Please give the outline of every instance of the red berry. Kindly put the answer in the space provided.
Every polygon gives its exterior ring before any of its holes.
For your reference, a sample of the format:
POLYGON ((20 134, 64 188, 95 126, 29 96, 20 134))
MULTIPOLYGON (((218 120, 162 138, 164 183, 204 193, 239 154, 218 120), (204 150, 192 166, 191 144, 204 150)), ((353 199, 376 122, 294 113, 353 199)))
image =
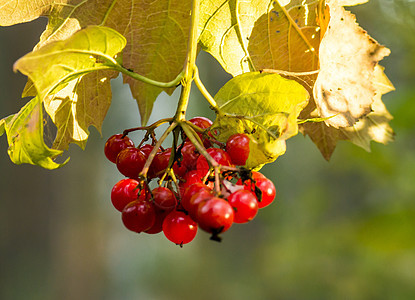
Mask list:
POLYGON ((258 211, 258 202, 256 196, 252 192, 245 190, 239 190, 229 195, 228 199, 229 203, 234 209, 234 223, 245 223, 251 221, 256 215, 258 211))
MULTIPOLYGON (((262 178, 266 178, 262 173, 254 171, 252 171, 252 179, 257 180, 255 179, 262 178)), ((251 186, 251 180, 248 180, 244 181, 243 185, 247 186, 251 186)), ((240 179, 239 178, 236 184, 238 185, 242 185, 242 180, 240 179)))
POLYGON ((183 162, 180 163, 180 167, 179 164, 176 160, 173 165, 173 170, 176 177, 180 179, 184 178, 188 171, 186 167, 183 163, 183 162))
POLYGON ((141 150, 144 154, 147 159, 153 149, 154 148, 153 146, 149 144, 145 144, 140 147, 140 152, 141 150))
POLYGON ((259 208, 262 208, 267 206, 273 202, 275 198, 276 194, 276 190, 274 185, 272 181, 266 178, 258 178, 257 180, 256 178, 256 183, 257 187, 261 190, 262 194, 261 200, 258 204, 259 208))
POLYGON ((210 127, 213 124, 211 120, 205 117, 197 116, 199 117, 196 117, 192 118, 188 121, 202 129, 206 129, 210 127))
POLYGON ((245 165, 246 161, 248 158, 250 149, 249 148, 249 144, 250 140, 248 136, 245 134, 233 134, 235 135, 231 135, 227 141, 226 146, 226 151, 229 155, 233 164, 242 166, 245 165))
MULTIPOLYGON (((258 172, 252 172, 252 177, 254 181, 255 179, 256 185, 261 192, 261 198, 260 202, 258 199, 259 208, 262 208, 269 205, 269 204, 273 202, 274 199, 276 194, 276 190, 274 185, 272 181, 267 178, 262 174, 258 172)), ((250 180, 248 180, 244 182, 244 189, 252 192, 255 193, 255 184, 250 180)), ((241 180, 238 180, 237 184, 241 184, 241 180)))
POLYGON ((121 174, 127 177, 133 178, 137 178, 143 167, 145 163, 146 159, 143 153, 139 149, 135 148, 124 148, 119 154, 116 161, 117 167, 121 174))
POLYGON ((175 208, 177 204, 177 201, 175 196, 173 192, 169 189, 165 187, 158 187, 154 189, 153 188, 152 192, 154 199, 154 205, 160 209, 165 210, 170 210, 175 208))
POLYGON ((200 154, 199 153, 191 142, 185 142, 185 143, 181 151, 182 157, 183 158, 182 163, 187 169, 188 170, 192 170, 196 169, 196 163, 198 158, 200 154))
POLYGON ((186 244, 192 241, 196 235, 197 231, 197 224, 187 215, 183 212, 174 210, 169 213, 166 217, 163 222, 163 232, 167 239, 176 244, 181 245, 186 244))
MULTIPOLYGON (((231 160, 229 156, 224 150, 217 148, 208 148, 207 151, 212 158, 219 164, 225 166, 231 166, 231 160)), ((197 169, 201 176, 205 176, 207 173, 209 169, 209 165, 206 158, 202 155, 200 155, 197 161, 197 169)))
POLYGON ((226 200, 212 196, 205 201, 200 203, 197 210, 197 221, 201 229, 206 231, 215 235, 226 231, 230 228, 234 220, 234 212, 232 207, 226 200))
POLYGON ((130 147, 134 147, 134 143, 133 142, 128 136, 124 136, 124 138, 122 134, 117 134, 112 136, 107 140, 105 145, 104 150, 105 155, 111 162, 116 163, 116 159, 120 151, 126 148, 130 147))
POLYGON ((193 170, 186 173, 182 181, 179 183, 181 194, 183 194, 185 189, 189 186, 190 186, 196 183, 203 183, 203 179, 202 177, 197 170, 193 170))
POLYGON ((197 212, 199 204, 206 201, 208 199, 212 198, 213 196, 212 192, 209 190, 203 189, 198 192, 194 194, 193 194, 188 203, 188 212, 190 216, 193 220, 198 221, 197 216, 197 212))
POLYGON ((165 218, 171 211, 172 210, 161 210, 156 208, 155 211, 156 215, 154 224, 153 225, 150 229, 146 230, 145 233, 150 234, 156 234, 162 231, 162 225, 165 218))
POLYGON ((139 233, 145 231, 149 229, 154 225, 156 217, 155 209, 152 203, 146 200, 139 199, 130 203, 123 209, 122 214, 122 221, 126 228, 132 231, 139 233))
POLYGON ((154 177, 159 177, 163 175, 167 168, 171 153, 171 148, 168 148, 164 151, 156 154, 152 163, 151 166, 154 177))
MULTIPOLYGON (((188 121, 202 129, 206 129, 210 127, 212 125, 212 121, 210 119, 203 117, 195 117, 191 119, 188 121)), ((208 138, 204 138, 202 134, 200 133, 198 133, 198 134, 200 138, 203 142, 205 148, 211 147, 212 146, 208 138)))
POLYGON ((211 190, 208 186, 200 182, 197 182, 187 187, 184 192, 181 198, 181 203, 184 209, 187 211, 189 210, 191 197, 202 190, 212 191, 211 190))
POLYGON ((133 201, 138 199, 138 194, 141 194, 141 197, 144 197, 145 200, 145 194, 146 194, 144 190, 140 190, 138 181, 133 179, 122 179, 113 186, 111 193, 111 200, 113 205, 117 210, 122 211, 127 204, 133 201))

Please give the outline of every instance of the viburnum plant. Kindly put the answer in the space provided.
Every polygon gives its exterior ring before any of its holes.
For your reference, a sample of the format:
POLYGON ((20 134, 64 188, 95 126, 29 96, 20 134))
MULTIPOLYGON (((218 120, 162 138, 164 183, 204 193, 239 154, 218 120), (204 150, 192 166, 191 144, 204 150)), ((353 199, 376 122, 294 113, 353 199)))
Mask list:
POLYGON ((121 73, 138 104, 141 126, 116 133, 107 140, 104 151, 106 156, 126 178, 119 181, 112 189, 111 198, 114 207, 121 212, 124 225, 134 232, 158 233, 162 230, 168 239, 180 246, 189 242, 196 236, 197 226, 211 234, 213 240, 220 240, 219 234, 224 232, 234 223, 244 223, 253 219, 259 209, 268 205, 275 199, 275 185, 258 171, 264 164, 271 163, 286 151, 286 140, 300 132, 310 137, 328 161, 339 140, 348 140, 369 151, 371 140, 385 144, 393 139, 393 132, 388 123, 392 119, 380 97, 394 88, 378 63, 390 50, 380 45, 357 24, 354 16, 343 7, 368 2, 363 0, 252 0, 248 1, 230 0, 99 0, 1 0, 0 26, 8 26, 46 16, 49 22, 34 50, 17 61, 13 68, 29 77, 22 96, 32 98, 19 112, 0 120, 0 134, 6 133, 9 146, 8 153, 14 164, 29 163, 53 170, 69 162, 58 163, 54 160, 72 143, 85 147, 91 124, 99 130, 112 100, 110 81, 121 73), (195 62, 199 51, 209 52, 232 77, 213 97, 203 85, 195 62), (163 91, 170 94, 180 85, 181 91, 174 116, 147 125, 156 98, 163 91), (213 122, 203 117, 185 118, 193 82, 217 116, 213 122), (46 111, 58 130, 51 148, 44 143, 44 115, 46 111), (145 132, 144 140, 135 143, 127 135, 138 129, 145 132), (170 124, 159 138, 154 131, 162 124, 170 124), (165 138, 173 135, 172 145, 165 149, 165 138), (149 185, 150 181, 157 182, 155 189, 149 185))

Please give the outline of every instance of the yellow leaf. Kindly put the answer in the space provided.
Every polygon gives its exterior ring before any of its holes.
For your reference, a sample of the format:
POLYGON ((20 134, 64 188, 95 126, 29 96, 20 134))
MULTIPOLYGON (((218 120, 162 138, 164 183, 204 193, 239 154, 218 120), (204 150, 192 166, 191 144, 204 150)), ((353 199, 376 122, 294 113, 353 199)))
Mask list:
POLYGON ((315 102, 320 116, 327 119, 325 123, 336 128, 351 126, 371 111, 371 106, 374 100, 375 90, 372 83, 375 66, 382 58, 390 53, 389 49, 380 45, 367 34, 355 21, 355 17, 342 7, 335 4, 331 1, 327 1, 330 7, 330 21, 326 32, 321 42, 319 55, 320 61, 320 71, 313 92, 315 102))
POLYGON ((341 128, 342 132, 348 140, 368 151, 370 151, 370 143, 372 140, 376 142, 386 144, 394 139, 394 133, 389 124, 393 117, 387 110, 381 99, 382 95, 395 89, 389 80, 383 72, 383 67, 377 65, 375 69, 373 84, 376 89, 374 101, 371 107, 371 111, 367 116, 360 120, 354 125, 351 127, 341 128))
MULTIPOLYGON (((47 28, 42 35, 36 50, 54 41, 67 39, 77 31, 90 25, 103 25, 114 29, 127 38, 127 45, 123 51, 123 65, 136 73, 161 82, 168 82, 174 79, 181 72, 187 53, 187 46, 190 18, 191 0, 173 0, 169 1, 161 0, 152 1, 140 0, 110 0, 106 1, 92 0, 73 1, 68 0, 9 0, 0 7, 0 25, 6 26, 29 21, 41 16, 46 16, 49 20, 47 28)), ((151 113, 154 101, 163 89, 140 82, 124 76, 124 81, 129 84, 133 96, 136 100, 140 110, 142 124, 146 123, 151 113)), ((163 90, 170 94, 175 90, 171 88, 163 90)))

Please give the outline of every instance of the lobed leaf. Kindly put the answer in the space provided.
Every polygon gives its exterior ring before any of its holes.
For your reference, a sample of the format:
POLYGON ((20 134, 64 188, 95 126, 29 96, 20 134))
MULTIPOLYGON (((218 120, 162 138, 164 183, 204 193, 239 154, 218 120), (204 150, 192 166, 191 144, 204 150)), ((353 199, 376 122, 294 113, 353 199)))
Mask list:
POLYGON ((212 131, 220 141, 226 142, 230 135, 237 133, 246 133, 250 139, 250 154, 246 163, 246 168, 257 168, 263 164, 271 162, 286 151, 285 140, 297 134, 298 132, 297 118, 301 110, 307 105, 309 94, 301 85, 294 81, 286 79, 277 74, 270 74, 255 72, 251 72, 237 76, 226 83, 214 97, 219 107, 219 113, 212 126, 212 131))
POLYGON ((84 149, 89 133, 88 126, 93 125, 100 131, 101 126, 111 102, 111 92, 110 79, 116 76, 118 72, 109 70, 117 68, 119 58, 115 59, 116 55, 121 52, 126 43, 125 38, 111 28, 91 26, 77 32, 66 40, 53 42, 26 55, 15 63, 15 68, 28 76, 32 85, 27 85, 26 95, 38 94, 43 103, 46 110, 58 129, 53 148, 61 150, 67 149, 70 143, 75 143, 84 149))
POLYGON ((320 62, 320 71, 313 90, 314 99, 320 116, 327 119, 325 123, 336 128, 351 126, 371 111, 371 106, 374 100, 375 89, 372 82, 374 74, 374 68, 381 59, 390 53, 389 49, 380 45, 365 33, 357 24, 353 15, 342 7, 328 1, 330 9, 330 20, 324 36, 321 42, 319 54, 320 62))
POLYGON ((44 144, 43 135, 43 115, 41 101, 39 97, 35 97, 24 106, 18 113, 0 120, 0 135, 6 132, 9 146, 8 153, 13 163, 18 164, 27 163, 40 166, 47 169, 55 169, 60 167, 67 163, 68 159, 63 163, 59 164, 53 161, 53 158, 62 153, 62 151, 51 149, 44 144))
POLYGON ((318 59, 319 29, 316 23, 316 9, 319 1, 306 1, 294 0, 285 5, 279 4, 283 1, 256 0, 250 1, 226 0, 204 0, 202 4, 202 16, 200 26, 200 41, 202 48, 213 55, 221 64, 227 72, 236 75, 255 70, 272 69, 294 72, 315 71, 318 67, 318 59))
POLYGON ((47 96, 60 90, 71 81, 76 80, 84 75, 95 71, 115 69, 119 63, 113 58, 125 48, 126 41, 124 37, 114 30, 110 28, 95 26, 91 26, 77 32, 69 38, 63 41, 56 41, 25 55, 14 64, 14 71, 18 70, 22 73, 28 76, 35 86, 40 99, 42 100, 47 96))
MULTIPOLYGON (((285 77, 296 80, 311 92, 311 98, 308 105, 301 114, 301 119, 321 118, 326 120, 320 123, 308 122, 300 125, 300 130, 311 138, 326 159, 329 159, 335 148, 338 140, 346 139, 357 143, 357 134, 352 132, 358 119, 360 127, 364 123, 373 129, 382 120, 384 135, 392 131, 387 123, 390 117, 382 106, 380 97, 375 94, 375 87, 372 81, 377 63, 385 56, 389 54, 389 50, 376 42, 356 23, 353 15, 345 10, 342 6, 362 4, 367 0, 287 1, 268 1, 206 0, 202 2, 204 14, 200 26, 202 48, 209 52, 221 63, 225 70, 234 76, 252 70, 261 70, 280 74, 285 77), (375 108, 377 113, 371 113, 375 108)), ((366 148, 369 140, 386 140, 381 138, 374 138, 374 133, 365 130, 360 132, 360 140, 365 139, 366 148)))
POLYGON ((53 148, 61 150, 67 149, 70 143, 74 143, 84 149, 89 135, 89 126, 94 126, 100 132, 103 121, 111 104, 111 87, 109 83, 110 79, 114 77, 114 71, 102 71, 88 74, 70 82, 67 86, 54 95, 45 98, 44 105, 46 112, 50 115, 52 120, 57 127, 57 135, 53 144, 53 148), (97 86, 95 88, 90 88, 91 83, 97 86), (73 97, 67 97, 69 93, 73 97))
POLYGON ((341 129, 345 139, 349 140, 353 143, 361 147, 367 151, 370 151, 370 143, 372 140, 380 143, 386 144, 394 139, 394 133, 389 124, 393 117, 387 110, 381 99, 382 95, 394 90, 394 88, 392 84, 383 72, 384 68, 378 65, 375 68, 373 83, 375 90, 375 96, 374 101, 371 106, 371 112, 365 117, 358 121, 355 125, 341 129))

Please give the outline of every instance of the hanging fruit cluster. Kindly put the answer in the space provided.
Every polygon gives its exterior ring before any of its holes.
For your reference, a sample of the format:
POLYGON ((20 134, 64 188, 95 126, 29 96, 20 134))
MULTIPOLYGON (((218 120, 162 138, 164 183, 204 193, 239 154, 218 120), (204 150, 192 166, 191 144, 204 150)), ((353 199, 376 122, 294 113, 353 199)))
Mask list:
POLYGON ((154 129, 158 124, 147 127, 147 134, 137 148, 127 134, 135 129, 127 130, 122 134, 113 135, 107 140, 104 150, 106 157, 115 164, 120 173, 126 177, 115 184, 111 192, 111 200, 114 207, 121 212, 123 223, 127 229, 139 233, 144 232, 150 234, 163 233, 171 241, 181 246, 193 240, 196 235, 198 227, 211 234, 211 240, 221 241, 219 235, 229 229, 233 223, 247 223, 255 217, 259 209, 271 204, 276 193, 274 184, 262 174, 243 167, 249 155, 249 138, 246 134, 238 133, 230 136, 225 144, 217 141, 209 130, 212 124, 208 118, 196 117, 187 122, 195 133, 191 141, 182 130, 181 142, 178 146, 176 138, 173 147, 164 150, 155 138, 154 129), (150 188, 150 182, 157 179, 158 187, 150 188), (143 143, 152 137, 152 143, 143 143))

